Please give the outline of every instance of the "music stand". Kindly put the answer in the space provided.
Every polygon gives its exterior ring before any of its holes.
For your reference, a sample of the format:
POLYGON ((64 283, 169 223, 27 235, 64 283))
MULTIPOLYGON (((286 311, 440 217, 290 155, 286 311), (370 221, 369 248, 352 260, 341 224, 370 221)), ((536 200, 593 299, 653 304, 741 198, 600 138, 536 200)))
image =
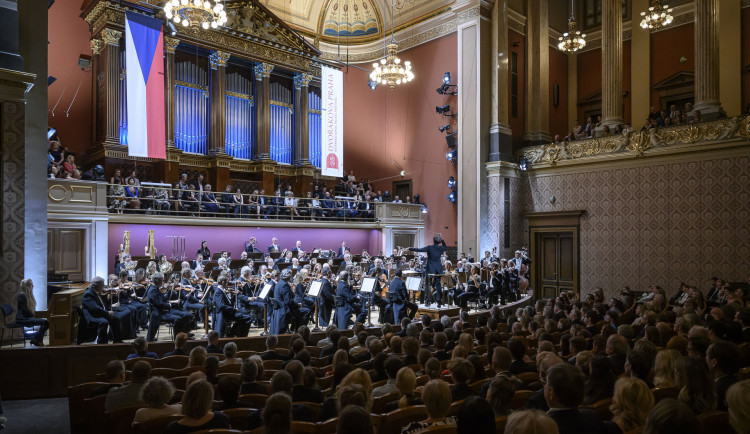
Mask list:
POLYGON ((416 292, 420 291, 421 287, 422 277, 420 276, 409 276, 406 280, 406 286, 407 290, 413 295, 412 301, 416 298, 416 292))
POLYGON ((292 263, 291 262, 287 262, 281 263, 283 262, 279 262, 275 264, 278 267, 279 271, 282 271, 288 267, 292 265, 292 263))
POLYGON ((281 253, 279 252, 273 252, 269 253, 269 256, 275 260, 279 258, 281 255, 281 253))
POLYGON ((451 289, 455 288, 455 284, 451 276, 449 275, 443 275, 441 278, 441 286, 451 289))
POLYGON ((307 292, 307 296, 313 297, 317 298, 319 295, 322 288, 322 282, 321 280, 317 280, 312 282, 307 292))
POLYGON ((264 330, 261 334, 261 336, 265 336, 269 334, 268 331, 268 315, 267 310, 268 304, 266 298, 272 286, 270 283, 266 283, 260 293, 259 298, 263 299, 265 303, 264 304, 264 330))
POLYGON ((262 260, 263 258, 263 253, 261 252, 250 252, 252 253, 248 253, 248 259, 252 259, 255 261, 262 260))
POLYGON ((369 295, 368 303, 367 308, 367 320, 364 327, 372 327, 373 325, 370 320, 371 314, 372 295, 374 291, 375 287, 377 283, 377 279, 373 277, 366 277, 362 279, 360 291, 364 293, 369 295))

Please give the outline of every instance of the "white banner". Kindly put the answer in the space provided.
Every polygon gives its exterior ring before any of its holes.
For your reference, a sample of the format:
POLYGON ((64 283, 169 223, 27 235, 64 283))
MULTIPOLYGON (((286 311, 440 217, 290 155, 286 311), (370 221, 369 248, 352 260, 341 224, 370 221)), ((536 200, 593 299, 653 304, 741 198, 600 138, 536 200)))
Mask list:
POLYGON ((321 166, 322 176, 343 177, 343 71, 322 66, 321 90, 322 102, 322 115, 321 166))

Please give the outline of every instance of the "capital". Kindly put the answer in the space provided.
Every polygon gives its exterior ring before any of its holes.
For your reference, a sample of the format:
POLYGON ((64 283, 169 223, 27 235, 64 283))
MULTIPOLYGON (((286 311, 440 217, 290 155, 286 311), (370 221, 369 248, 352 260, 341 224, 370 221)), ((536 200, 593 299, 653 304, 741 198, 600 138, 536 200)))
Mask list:
POLYGON ((219 51, 214 51, 209 57, 211 69, 216 69, 219 67, 226 67, 230 55, 231 54, 219 51))
POLYGON ((114 45, 119 46, 120 38, 122 37, 122 33, 123 32, 107 28, 102 31, 101 36, 104 43, 108 45, 114 45))
POLYGON ((294 77, 294 85, 295 89, 300 89, 303 87, 307 87, 312 79, 313 78, 312 74, 308 73, 299 73, 301 74, 296 74, 294 77))
POLYGON ((178 46, 180 42, 178 39, 166 36, 164 38, 164 47, 165 53, 170 54, 174 54, 177 46, 178 46))
POLYGON ((255 66, 254 71, 255 69, 255 76, 256 80, 261 80, 270 77, 271 72, 274 68, 274 65, 266 63, 262 63, 255 66))

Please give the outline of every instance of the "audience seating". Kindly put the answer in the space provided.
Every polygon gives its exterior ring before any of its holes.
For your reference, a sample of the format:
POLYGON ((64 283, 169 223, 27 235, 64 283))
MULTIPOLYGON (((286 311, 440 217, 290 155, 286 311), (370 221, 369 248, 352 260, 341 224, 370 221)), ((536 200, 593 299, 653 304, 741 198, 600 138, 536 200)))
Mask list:
POLYGON ((107 414, 107 422, 108 426, 112 427, 112 432, 116 434, 129 434, 133 433, 132 422, 138 409, 146 407, 143 405, 136 405, 123 408, 107 414))
POLYGON ((133 432, 137 434, 162 434, 164 431, 167 425, 173 421, 179 420, 183 418, 183 415, 171 415, 141 423, 133 423, 133 432))
POLYGON ((507 416, 499 416, 501 417, 496 417, 495 421, 496 427, 496 433, 499 434, 503 434, 507 420, 507 416))
POLYGON ((178 389, 185 390, 186 386, 187 376, 180 376, 178 377, 174 377, 170 379, 170 380, 176 389, 178 389))
POLYGON ((539 381, 539 374, 535 372, 526 372, 516 375, 516 377, 526 385, 530 384, 536 381, 539 381))
POLYGON ((625 434, 642 434, 644 430, 644 427, 638 427, 640 428, 635 428, 624 433, 625 434))
POLYGON ((316 429, 317 434, 326 434, 335 433, 337 427, 338 421, 338 417, 335 417, 323 422, 317 423, 317 431, 316 429))
POLYGON ((262 394, 244 394, 240 395, 238 401, 251 404, 256 408, 259 409, 263 408, 267 399, 268 399, 268 395, 262 394))
POLYGON ((590 405, 589 407, 597 412, 600 416, 602 420, 606 421, 610 421, 613 415, 610 410, 610 406, 612 403, 612 398, 607 398, 596 402, 590 405))
POLYGON ((705 434, 722 433, 730 433, 735 432, 729 423, 729 416, 727 412, 721 411, 713 411, 698 415, 698 420, 701 426, 701 432, 705 434))
POLYGON ((181 371, 179 370, 167 368, 157 368, 151 368, 151 376, 161 376, 165 378, 170 379, 175 377, 180 376, 181 371))
POLYGON ((679 391, 678 387, 669 387, 665 388, 655 388, 651 390, 654 396, 655 404, 664 399, 669 398, 677 398, 679 391))
POLYGON ((264 360, 263 363, 264 370, 279 370, 283 361, 281 360, 264 360))
POLYGON ((68 394, 69 412, 71 431, 78 432, 85 430, 86 424, 88 420, 85 399, 89 398, 94 390, 99 389, 105 389, 118 386, 120 385, 101 382, 90 382, 68 387, 68 394))
POLYGON ((406 426, 411 423, 423 420, 427 418, 426 407, 423 405, 418 405, 407 408, 394 410, 384 415, 382 422, 381 430, 379 430, 379 434, 399 434, 402 427, 406 426))
MULTIPOLYGON (((158 360, 158 367, 179 370, 187 366, 189 361, 189 356, 175 355, 159 359, 158 360)), ((154 366, 152 362, 152 367, 154 366)))
POLYGON ((417 434, 425 433, 436 434, 457 434, 457 427, 454 425, 442 425, 440 426, 432 426, 427 428, 423 430, 418 431, 417 434))
POLYGON ((236 408, 232 409, 223 410, 223 413, 229 418, 231 427, 234 429, 239 429, 244 430, 246 426, 248 417, 257 410, 254 408, 236 408))
POLYGON ((458 400, 460 401, 455 401, 451 403, 450 409, 448 413, 449 416, 453 416, 457 415, 460 409, 463 404, 464 400, 458 400))
POLYGON ((242 365, 240 364, 229 364, 231 365, 226 365, 220 366, 218 370, 219 374, 229 373, 240 374, 242 365))
POLYGON ((395 400, 399 399, 400 395, 399 391, 394 391, 384 395, 380 396, 373 399, 372 410, 373 413, 378 414, 382 413, 384 411, 386 404, 395 400))
POLYGON ((514 394, 511 403, 511 408, 514 410, 518 409, 523 408, 526 403, 530 397, 534 395, 535 391, 525 390, 517 390, 514 394))
POLYGON ((308 407, 312 415, 315 422, 319 422, 319 418, 322 410, 322 404, 320 403, 300 401, 293 403, 297 405, 302 405, 308 407))
POLYGON ((84 407, 86 410, 87 428, 87 432, 92 434, 109 433, 110 429, 107 425, 107 417, 105 413, 105 407, 106 393, 95 397, 84 399, 84 407))

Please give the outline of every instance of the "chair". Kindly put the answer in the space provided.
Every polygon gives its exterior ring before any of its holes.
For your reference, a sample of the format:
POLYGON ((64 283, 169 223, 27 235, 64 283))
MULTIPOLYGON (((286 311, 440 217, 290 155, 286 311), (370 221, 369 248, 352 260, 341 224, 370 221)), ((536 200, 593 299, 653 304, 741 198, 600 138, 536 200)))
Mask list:
POLYGON ((268 395, 262 394, 243 394, 238 396, 238 401, 251 404, 254 406, 252 407, 259 409, 264 408, 266 400, 268 399, 268 395))
POLYGON ((378 397, 373 399, 372 410, 373 413, 378 414, 383 413, 386 405, 388 403, 398 399, 401 393, 397 391, 394 391, 378 397))
POLYGON ((316 423, 316 434, 327 434, 336 433, 337 426, 338 422, 338 418, 336 417, 323 422, 316 423))
POLYGON ((464 400, 461 400, 451 403, 450 408, 448 414, 448 416, 453 416, 457 415, 460 409, 464 402, 464 400))
POLYGON ((309 422, 296 421, 292 421, 291 432, 295 433, 312 434, 317 434, 317 426, 315 423, 309 422))
POLYGON ((87 426, 88 427, 87 432, 92 434, 109 433, 110 429, 107 425, 107 417, 105 413, 105 406, 106 394, 84 399, 84 408, 87 413, 86 417, 88 421, 87 426))
POLYGON ((179 370, 177 376, 188 376, 192 373, 198 371, 204 371, 204 366, 189 366, 179 370))
POLYGON ((310 354, 311 358, 318 358, 321 350, 322 349, 316 346, 306 346, 305 348, 308 352, 310 354))
POLYGON ((180 376, 181 371, 173 369, 167 368, 151 368, 150 374, 152 377, 157 376, 161 376, 165 378, 169 379, 180 376))
POLYGON ((86 427, 87 415, 84 400, 90 397, 93 391, 100 389, 106 394, 106 389, 120 385, 102 382, 90 382, 68 387, 68 396, 70 424, 71 432, 79 432, 84 431, 86 427))
POLYGON ((488 350, 488 349, 487 345, 479 345, 475 347, 475 351, 478 355, 482 355, 487 354, 488 350))
POLYGON ((590 405, 589 407, 597 412, 603 421, 610 421, 613 416, 609 408, 612 403, 612 398, 607 398, 596 402, 590 405))
POLYGON ((406 426, 411 423, 426 419, 427 415, 426 408, 423 404, 402 409, 398 409, 384 415, 381 429, 378 433, 383 434, 400 433, 402 427, 406 426))
POLYGON ((505 426, 507 422, 507 416, 498 416, 500 417, 496 417, 495 421, 496 427, 496 433, 502 434, 504 432, 505 426))
POLYGON ((240 429, 244 430, 246 426, 248 417, 257 410, 253 408, 235 408, 221 411, 230 419, 230 426, 234 429, 240 429))
POLYGON ((139 404, 134 406, 126 407, 107 414, 108 421, 107 425, 113 428, 113 431, 118 434, 129 434, 134 432, 132 426, 133 420, 138 409, 145 407, 139 404))
POLYGON ((322 409, 322 404, 313 402, 303 401, 298 402, 294 402, 295 405, 302 405, 308 407, 313 417, 313 420, 317 422, 319 419, 322 409))
POLYGON ((158 359, 154 359, 149 357, 136 357, 131 359, 123 361, 127 370, 132 370, 133 366, 139 361, 143 361, 148 362, 152 369, 156 368, 161 366, 158 359))
POLYGON ((469 384, 469 385, 472 389, 478 393, 480 393, 483 385, 492 379, 490 378, 486 378, 484 379, 478 380, 474 382, 469 384))
POLYGON ((281 360, 264 360, 263 363, 264 370, 279 370, 283 361, 281 360))
POLYGON ((529 398, 534 395, 535 391, 525 390, 517 390, 514 394, 511 403, 511 409, 516 410, 524 407, 529 398))
POLYGON ((381 380, 372 384, 372 388, 374 389, 385 385, 387 382, 387 380, 381 380))
POLYGON ((196 431, 192 434, 241 434, 246 433, 246 431, 233 429, 207 429, 205 430, 196 431))
POLYGON ((183 369, 184 367, 188 365, 189 357, 190 356, 174 355, 159 360, 159 367, 172 369, 179 370, 183 369))
POLYGON ((26 336, 24 332, 24 326, 15 322, 11 323, 7 323, 7 317, 13 314, 13 310, 10 304, 3 304, 0 309, 3 315, 3 319, 2 324, 3 326, 0 330, 0 346, 1 348, 4 337, 5 329, 10 329, 11 347, 13 347, 13 340, 12 329, 21 329, 22 333, 23 341, 23 346, 26 347, 26 336))
POLYGON ((177 389, 185 390, 186 386, 187 376, 180 376, 178 377, 174 377, 170 379, 169 379, 172 384, 177 389))
POLYGON ((747 379, 750 379, 750 367, 747 367, 740 370, 737 375, 739 381, 747 379))
POLYGON ((677 398, 679 391, 678 387, 668 387, 664 388, 657 388, 651 389, 654 397, 655 403, 657 403, 664 399, 669 398, 677 398))
POLYGON ((219 366, 218 371, 219 374, 225 373, 229 373, 240 374, 242 365, 240 364, 236 364, 237 363, 234 364, 219 366))
POLYGON ((165 430, 166 426, 175 421, 182 419, 183 415, 176 414, 176 415, 165 416, 145 422, 139 423, 134 422, 132 425, 134 433, 141 434, 162 434, 165 430))
POLYGON ((625 434, 642 434, 644 430, 644 427, 638 427, 640 428, 635 428, 624 433, 625 434))
POLYGON ((254 355, 260 354, 256 351, 252 351, 244 350, 242 351, 238 351, 236 357, 238 357, 244 359, 245 359, 254 355))
POLYGON ((416 381, 415 386, 424 386, 429 380, 429 376, 427 375, 424 375, 417 377, 416 381))
POLYGON ((698 415, 698 420, 700 424, 702 434, 725 433, 733 433, 733 427, 729 424, 729 413, 722 411, 711 411, 698 415))
POLYGON ((525 384, 529 384, 536 381, 539 381, 539 374, 535 372, 525 372, 515 376, 525 384))
POLYGON ((418 434, 422 433, 441 434, 454 434, 458 431, 456 425, 435 425, 416 432, 418 434))

